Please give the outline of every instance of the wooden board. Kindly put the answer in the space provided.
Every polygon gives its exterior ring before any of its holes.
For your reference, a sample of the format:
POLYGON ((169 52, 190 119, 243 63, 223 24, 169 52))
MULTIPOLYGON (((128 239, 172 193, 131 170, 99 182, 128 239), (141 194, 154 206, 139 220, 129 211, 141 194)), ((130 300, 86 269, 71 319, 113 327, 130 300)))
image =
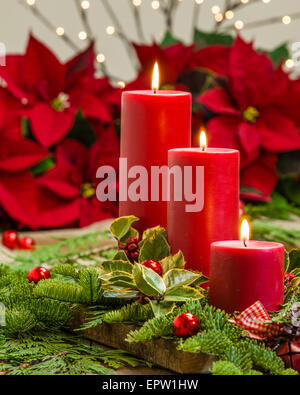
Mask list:
MULTIPOLYGON (((180 374, 191 374, 204 373, 209 371, 213 363, 216 359, 215 357, 202 354, 196 354, 178 351, 174 342, 162 339, 135 344, 131 344, 125 341, 127 335, 130 331, 138 329, 137 326, 120 324, 104 324, 98 326, 81 332, 85 338, 104 345, 119 349, 125 350, 140 358, 150 361, 156 365, 180 374)), ((86 313, 82 311, 75 314, 73 322, 71 326, 72 329, 79 328, 85 320, 86 313)))

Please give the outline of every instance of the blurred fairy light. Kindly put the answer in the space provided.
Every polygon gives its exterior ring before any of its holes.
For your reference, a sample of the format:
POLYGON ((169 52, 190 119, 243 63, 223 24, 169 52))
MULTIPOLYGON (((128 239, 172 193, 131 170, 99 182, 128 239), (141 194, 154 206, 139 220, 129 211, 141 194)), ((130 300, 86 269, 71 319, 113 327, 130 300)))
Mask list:
POLYGON ((263 3, 267 4, 271 2, 271 0, 262 0, 263 3))
POLYGON ((240 20, 237 20, 234 25, 237 30, 242 30, 244 27, 244 22, 240 20))
POLYGON ((151 4, 151 5, 154 10, 158 10, 160 7, 160 2, 157 0, 153 0, 151 4))
POLYGON ((221 11, 220 7, 218 5, 214 5, 211 10, 214 15, 219 14, 221 11))
POLYGON ((101 53, 99 53, 98 55, 97 53, 96 59, 98 63, 104 63, 106 59, 105 55, 101 53))
POLYGON ((115 27, 111 25, 109 26, 107 26, 106 31, 107 34, 109 35, 113 35, 115 32, 115 27))
POLYGON ((291 22, 291 17, 287 15, 285 15, 282 19, 282 23, 286 25, 290 24, 291 22))
POLYGON ((57 35, 59 36, 63 36, 65 32, 63 27, 59 26, 61 27, 57 27, 56 32, 57 35))
POLYGON ((245 4, 249 3, 249 0, 241 0, 242 5, 243 4, 245 4))
POLYGON ((118 83, 117 84, 120 89, 124 89, 126 86, 126 85, 124 81, 118 81, 118 83))
POLYGON ((203 4, 204 0, 195 0, 195 3, 198 5, 203 4))
POLYGON ((229 10, 225 12, 225 18, 229 20, 233 19, 234 17, 234 12, 231 10, 229 10))
POLYGON ((142 5, 142 0, 132 0, 132 2, 133 6, 138 7, 142 5))
POLYGON ((220 23, 223 19, 223 14, 222 13, 218 13, 214 15, 216 22, 220 23))
POLYGON ((287 59, 285 63, 285 66, 289 69, 295 68, 294 67, 295 65, 293 60, 291 59, 287 59))
POLYGON ((30 6, 34 6, 36 2, 36 0, 26 0, 27 4, 30 6))
POLYGON ((87 39, 88 37, 88 36, 87 32, 84 31, 80 31, 78 34, 78 38, 83 41, 87 39))
POLYGON ((90 2, 86 0, 85 0, 81 2, 81 8, 84 10, 88 10, 90 7, 90 2))

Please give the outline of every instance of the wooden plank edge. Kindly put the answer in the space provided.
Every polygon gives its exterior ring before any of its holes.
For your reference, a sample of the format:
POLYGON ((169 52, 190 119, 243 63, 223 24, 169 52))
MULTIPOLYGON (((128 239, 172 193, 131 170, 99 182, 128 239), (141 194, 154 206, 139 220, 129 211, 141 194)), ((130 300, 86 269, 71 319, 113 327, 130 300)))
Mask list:
MULTIPOLYGON (((203 354, 195 354, 176 350, 176 344, 170 340, 160 339, 142 343, 132 344, 125 341, 127 336, 130 331, 138 329, 138 327, 133 325, 117 324, 108 324, 104 323, 98 326, 79 332, 87 339, 113 348, 126 350, 136 356, 163 368, 181 374, 196 374, 208 372, 211 368, 213 363, 216 359, 215 357, 203 354)), ((86 315, 86 311, 76 311, 70 328, 74 330, 80 327, 85 321, 86 315)))

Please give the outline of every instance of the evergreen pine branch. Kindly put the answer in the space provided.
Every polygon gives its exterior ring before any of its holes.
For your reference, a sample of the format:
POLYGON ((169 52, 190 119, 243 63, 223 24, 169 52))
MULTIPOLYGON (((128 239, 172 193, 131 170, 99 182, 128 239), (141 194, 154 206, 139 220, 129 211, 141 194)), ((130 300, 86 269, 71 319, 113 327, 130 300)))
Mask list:
POLYGON ((142 305, 138 302, 131 304, 127 305, 118 310, 110 311, 105 314, 103 318, 103 321, 109 324, 120 323, 135 324, 140 325, 149 319, 153 318, 153 312, 150 304, 142 305))

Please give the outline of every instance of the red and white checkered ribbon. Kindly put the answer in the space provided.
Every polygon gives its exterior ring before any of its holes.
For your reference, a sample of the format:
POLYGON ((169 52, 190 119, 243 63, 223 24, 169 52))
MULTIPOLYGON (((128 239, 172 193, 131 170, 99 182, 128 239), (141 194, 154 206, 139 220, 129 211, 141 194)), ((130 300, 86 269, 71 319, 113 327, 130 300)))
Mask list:
POLYGON ((263 305, 260 301, 258 301, 239 315, 235 317, 235 319, 229 321, 235 324, 246 331, 252 339, 263 340, 279 336, 281 334, 283 326, 282 324, 274 323, 270 323, 270 317, 263 305))

